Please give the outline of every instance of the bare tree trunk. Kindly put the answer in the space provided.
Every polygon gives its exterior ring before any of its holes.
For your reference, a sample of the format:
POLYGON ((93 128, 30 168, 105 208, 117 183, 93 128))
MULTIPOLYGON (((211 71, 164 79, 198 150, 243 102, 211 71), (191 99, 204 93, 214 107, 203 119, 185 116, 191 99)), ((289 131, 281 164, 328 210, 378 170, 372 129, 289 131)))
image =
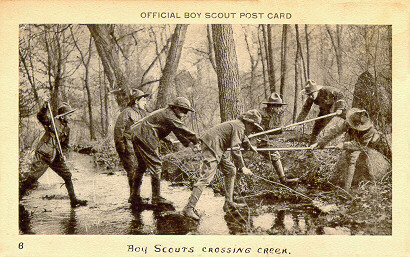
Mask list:
POLYGON ((294 66, 295 70, 295 82, 294 99, 293 118, 293 122, 295 122, 297 117, 298 107, 298 95, 299 91, 298 82, 298 65, 300 48, 299 45, 299 41, 298 26, 299 25, 295 24, 296 36, 297 45, 297 49, 295 57, 295 62, 294 66))
POLYGON ((280 95, 282 98, 283 100, 284 96, 284 93, 286 76, 286 72, 287 56, 287 33, 288 27, 289 25, 284 24, 283 27, 282 34, 281 53, 281 74, 280 91, 280 95))
POLYGON ((165 107, 176 94, 175 89, 174 80, 176 75, 179 62, 182 50, 184 40, 188 25, 186 24, 177 24, 171 39, 171 45, 168 54, 165 66, 162 72, 162 75, 159 82, 158 95, 157 97, 156 108, 160 108, 165 107))
POLYGON ((106 136, 104 122, 104 100, 103 102, 105 91, 105 85, 102 83, 101 78, 100 64, 99 63, 99 68, 98 75, 99 83, 100 103, 100 113, 101 113, 100 117, 100 121, 101 129, 102 133, 101 133, 104 137, 106 136))
POLYGON ((92 100, 89 83, 89 66, 92 54, 92 40, 90 36, 89 49, 89 54, 86 62, 85 71, 85 87, 87 92, 87 96, 88 102, 87 100, 88 105, 89 121, 90 138, 91 140, 95 140, 96 139, 94 130, 93 119, 92 104, 92 100))
MULTIPOLYGON (((35 84, 35 79, 31 77, 26 61, 26 57, 23 54, 19 48, 19 54, 20 60, 24 67, 24 69, 26 72, 26 74, 33 92, 35 102, 36 102, 38 107, 40 107, 41 106, 35 84)), ((32 56, 28 57, 31 58, 31 57, 32 56)))
POLYGON ((208 49, 208 54, 210 62, 212 66, 216 73, 215 55, 214 51, 213 40, 211 28, 209 24, 207 26, 207 31, 208 49))
POLYGON ((73 33, 72 28, 70 28, 72 37, 73 37, 73 41, 75 46, 79 52, 81 57, 81 61, 83 65, 85 70, 84 81, 84 85, 87 95, 87 102, 89 118, 89 123, 90 139, 92 140, 96 140, 95 136, 93 122, 92 101, 92 99, 89 84, 89 66, 92 54, 92 38, 90 35, 88 50, 88 56, 86 60, 85 57, 83 53, 79 47, 77 43, 73 33))
POLYGON ((234 119, 239 115, 242 110, 239 98, 240 89, 239 84, 239 80, 238 65, 235 44, 233 36, 233 32, 232 25, 212 24, 212 31, 214 42, 215 57, 217 72, 219 94, 220 110, 221 122, 234 119))
POLYGON ((255 59, 251 52, 250 45, 249 47, 250 43, 248 42, 248 38, 246 33, 244 33, 244 37, 250 60, 251 66, 251 70, 249 86, 249 95, 248 93, 249 99, 248 98, 249 103, 249 107, 253 108, 254 104, 257 103, 257 99, 255 102, 253 98, 254 95, 253 90, 253 86, 255 83, 255 78, 256 68, 258 64, 259 60, 259 56, 258 54, 256 61, 255 59))
POLYGON ((269 96, 270 91, 268 87, 267 89, 266 72, 265 61, 266 57, 264 55, 264 47, 262 41, 260 37, 260 32, 263 25, 259 25, 258 33, 259 53, 262 65, 263 84, 265 94, 265 98, 266 100, 269 96))
POLYGON ((273 47, 272 30, 272 26, 273 25, 269 24, 267 26, 267 39, 268 41, 266 42, 268 47, 268 53, 267 57, 268 65, 268 75, 270 87, 270 91, 272 92, 276 92, 275 77, 274 64, 273 47))
POLYGON ((336 25, 336 32, 334 37, 333 35, 329 26, 330 25, 326 25, 326 28, 330 38, 335 54, 338 72, 338 82, 341 83, 342 81, 343 68, 342 65, 342 55, 341 36, 341 27, 340 25, 336 25))
POLYGON ((309 43, 309 39, 308 34, 309 36, 308 30, 308 26, 309 25, 305 24, 305 32, 306 48, 306 62, 307 78, 310 78, 310 54, 309 43))
POLYGON ((111 89, 115 94, 116 100, 120 108, 124 108, 128 102, 130 91, 127 80, 122 71, 120 65, 118 53, 116 49, 116 44, 113 33, 114 33, 114 25, 98 24, 96 25, 87 25, 93 38, 100 58, 103 65, 104 71, 109 82, 111 89))
POLYGON ((305 63, 303 55, 302 47, 301 47, 299 31, 298 26, 295 26, 296 30, 297 46, 297 47, 299 50, 299 54, 301 59, 303 70, 303 77, 306 82, 307 79, 307 73, 305 65, 305 63))

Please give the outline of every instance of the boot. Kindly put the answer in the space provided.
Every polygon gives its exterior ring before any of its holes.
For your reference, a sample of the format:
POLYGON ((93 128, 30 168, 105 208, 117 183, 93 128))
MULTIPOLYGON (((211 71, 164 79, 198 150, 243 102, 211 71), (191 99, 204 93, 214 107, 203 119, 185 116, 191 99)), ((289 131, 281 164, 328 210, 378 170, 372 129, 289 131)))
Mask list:
POLYGON ((151 174, 151 178, 152 194, 152 199, 151 203, 154 205, 171 205, 172 207, 173 203, 172 202, 160 196, 160 177, 159 173, 155 173, 157 174, 151 174))
POLYGON ((129 203, 136 204, 148 204, 148 201, 144 202, 146 200, 140 197, 140 192, 143 175, 144 174, 140 172, 136 172, 133 177, 132 181, 133 181, 131 186, 130 189, 130 196, 128 200, 129 203))
POLYGON ((69 195, 71 207, 74 208, 80 206, 85 206, 87 205, 87 201, 85 200, 81 200, 77 199, 75 194, 73 184, 71 179, 67 179, 65 182, 66 187, 69 195))
POLYGON ((247 205, 235 203, 233 200, 235 176, 229 176, 231 177, 225 176, 224 180, 225 186, 225 202, 223 208, 224 211, 227 212, 231 210, 234 210, 242 208, 246 206, 247 205))
POLYGON ((191 193, 191 195, 186 206, 183 208, 182 213, 185 216, 191 218, 195 220, 199 220, 200 218, 196 212, 195 207, 202 193, 202 189, 199 187, 194 187, 191 193))
POLYGON ((356 164, 352 165, 353 164, 349 165, 345 182, 344 189, 348 192, 349 192, 352 184, 355 172, 355 165, 356 164))
POLYGON ((19 188, 19 199, 21 200, 26 194, 27 190, 31 188, 36 181, 36 179, 30 176, 27 177, 27 178, 20 183, 19 188))
POLYGON ((286 178, 283 167, 281 161, 282 160, 276 160, 272 162, 272 163, 277 174, 281 183, 284 184, 293 183, 291 182, 296 182, 300 179, 296 178, 290 179, 286 178))

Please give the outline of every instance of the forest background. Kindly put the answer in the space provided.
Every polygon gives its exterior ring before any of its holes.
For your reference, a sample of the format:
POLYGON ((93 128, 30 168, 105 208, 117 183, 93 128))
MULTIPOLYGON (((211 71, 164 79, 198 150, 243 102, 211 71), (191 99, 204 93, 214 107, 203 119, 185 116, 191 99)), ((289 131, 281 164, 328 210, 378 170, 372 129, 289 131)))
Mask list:
MULTIPOLYGON (((273 92, 278 92, 288 104, 281 125, 291 124, 296 118, 306 97, 300 93, 307 79, 312 79, 323 85, 339 88, 345 95, 348 106, 359 99, 370 113, 378 128, 387 134, 391 134, 392 33, 391 26, 379 25, 225 25, 187 24, 129 25, 27 24, 19 27, 19 147, 20 153, 32 146, 43 131, 35 115, 44 100, 49 99, 54 110, 63 102, 69 103, 76 110, 72 127, 71 145, 90 145, 113 144, 112 133, 116 117, 127 102, 131 88, 137 87, 152 94, 148 105, 149 111, 163 107, 177 96, 188 97, 196 111, 188 117, 186 124, 199 134, 222 121, 233 119, 242 111, 264 107, 262 103, 273 92), (356 85, 366 89, 364 94, 359 92, 354 95, 356 85)), ((317 116, 318 110, 315 106, 309 117, 317 116)))

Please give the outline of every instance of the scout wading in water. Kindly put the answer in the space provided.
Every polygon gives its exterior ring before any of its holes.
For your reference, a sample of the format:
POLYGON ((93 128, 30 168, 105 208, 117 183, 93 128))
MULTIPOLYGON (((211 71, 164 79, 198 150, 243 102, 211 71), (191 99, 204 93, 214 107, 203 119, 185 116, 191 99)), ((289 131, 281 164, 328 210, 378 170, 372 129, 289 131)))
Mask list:
MULTIPOLYGON (((195 212, 195 207, 204 189, 212 180, 215 175, 218 167, 224 175, 225 191, 225 202, 223 208, 225 212, 232 208, 236 208, 239 206, 233 200, 234 184, 236 176, 236 169, 241 170, 245 175, 250 175, 253 173, 245 166, 240 149, 243 141, 248 139, 246 136, 252 132, 263 130, 260 125, 262 118, 258 110, 250 110, 240 115, 239 119, 224 122, 211 128, 200 137, 203 160, 200 170, 200 176, 193 189, 187 204, 182 211, 183 215, 199 221, 199 217, 195 212), (228 147, 231 149, 232 163, 227 154, 228 147)), ((251 144, 244 144, 244 147, 251 147, 251 144)), ((252 147, 248 149, 254 150, 252 147)))
POLYGON ((142 199, 140 195, 140 191, 143 175, 147 170, 151 175, 152 197, 151 203, 155 205, 165 204, 172 205, 172 203, 160 196, 160 177, 162 162, 159 153, 160 140, 165 140, 168 135, 173 132, 179 141, 186 147, 197 144, 199 141, 195 133, 186 127, 183 121, 189 111, 194 111, 191 106, 189 100, 183 97, 177 97, 173 103, 164 108, 155 111, 131 126, 130 132, 133 145, 138 164, 137 170, 134 178, 133 189, 131 197, 131 204, 137 206, 147 204, 146 200, 142 199))
MULTIPOLYGON (((342 110, 345 106, 344 97, 342 93, 337 89, 333 87, 317 85, 315 81, 311 80, 308 80, 304 89, 302 93, 306 94, 308 97, 304 104, 300 113, 297 118, 296 122, 304 121, 308 114, 313 104, 319 105, 319 112, 318 117, 329 114, 337 110, 342 110)), ((315 121, 310 137, 309 143, 312 144, 316 142, 316 138, 323 129, 332 119, 332 117, 325 118, 315 121)))
POLYGON ((343 123, 339 124, 332 128, 316 143, 310 146, 312 149, 319 148, 323 148, 330 141, 345 132, 345 141, 338 146, 346 151, 339 158, 346 158, 346 162, 348 165, 344 184, 344 188, 347 192, 350 190, 356 169, 356 163, 361 153, 367 153, 370 148, 376 150, 386 156, 391 161, 391 150, 385 137, 373 127, 373 125, 366 110, 356 108, 352 108, 346 112, 346 119, 343 123))
POLYGON ((121 162, 127 174, 130 191, 130 197, 128 201, 132 202, 131 196, 132 194, 134 181, 138 179, 137 172, 136 173, 138 164, 133 147, 131 140, 131 136, 129 130, 131 125, 135 123, 147 115, 145 107, 149 94, 145 94, 145 93, 138 89, 134 89, 131 96, 127 106, 119 115, 116 121, 114 131, 114 137, 115 147, 118 154, 121 162))
POLYGON ((63 179, 69 196, 71 207, 83 206, 87 205, 87 201, 77 199, 74 191, 74 187, 71 179, 72 175, 68 168, 62 155, 66 153, 68 149, 70 130, 68 126, 68 117, 73 111, 69 105, 65 104, 61 105, 58 109, 57 118, 54 119, 51 115, 50 106, 47 101, 46 101, 36 116, 45 129, 45 132, 36 147, 35 150, 34 158, 30 166, 30 172, 21 180, 19 187, 20 200, 32 186, 45 172, 49 167, 63 179))

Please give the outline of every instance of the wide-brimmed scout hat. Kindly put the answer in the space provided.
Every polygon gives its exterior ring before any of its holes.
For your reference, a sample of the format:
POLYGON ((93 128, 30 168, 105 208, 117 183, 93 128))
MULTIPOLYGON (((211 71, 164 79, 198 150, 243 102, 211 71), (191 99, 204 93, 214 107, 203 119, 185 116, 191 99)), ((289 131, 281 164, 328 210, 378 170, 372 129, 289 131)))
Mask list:
POLYGON ((136 88, 134 88, 131 90, 131 94, 130 99, 128 103, 129 104, 127 105, 134 104, 135 101, 140 99, 144 97, 148 97, 150 95, 149 93, 145 93, 141 90, 136 88))
POLYGON ((77 110, 76 109, 72 109, 70 105, 67 103, 62 103, 58 108, 57 110, 57 114, 56 118, 62 117, 69 114, 70 114, 77 110))
POLYGON ((183 97, 178 97, 172 102, 174 103, 169 104, 169 106, 173 106, 188 110, 193 112, 195 111, 192 107, 190 102, 187 98, 183 97))
POLYGON ((261 104, 277 105, 287 105, 285 102, 284 104, 279 94, 274 92, 274 93, 271 94, 267 101, 266 101, 261 104))
POLYGON ((239 117, 240 120, 246 121, 252 124, 256 127, 261 131, 263 131, 263 129, 260 125, 261 121, 262 121, 262 117, 259 111, 255 109, 253 109, 241 114, 239 117))
POLYGON ((349 110, 348 110, 346 114, 346 120, 350 127, 359 131, 364 131, 372 127, 373 125, 370 119, 368 112, 363 109, 353 108, 349 110))
POLYGON ((313 80, 308 80, 305 85, 305 88, 300 92, 307 95, 310 95, 315 92, 319 91, 320 87, 321 88, 323 87, 319 85, 313 80))

